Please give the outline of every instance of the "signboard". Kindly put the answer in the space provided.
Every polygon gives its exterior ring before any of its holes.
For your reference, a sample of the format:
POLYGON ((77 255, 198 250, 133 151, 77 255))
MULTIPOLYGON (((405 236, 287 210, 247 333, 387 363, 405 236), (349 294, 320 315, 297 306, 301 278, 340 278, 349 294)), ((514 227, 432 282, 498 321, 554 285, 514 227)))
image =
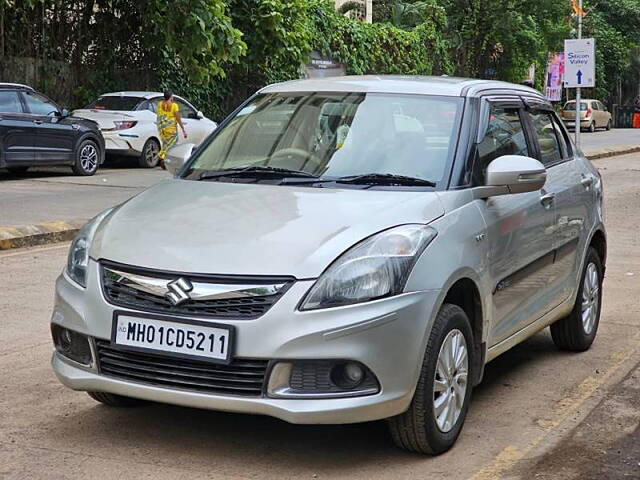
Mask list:
POLYGON ((587 39, 569 39, 565 40, 565 77, 564 79, 565 87, 573 88, 584 87, 595 87, 595 42, 592 37, 587 39))
POLYGON ((310 62, 304 68, 302 78, 322 78, 334 76, 342 76, 346 74, 346 69, 344 65, 339 63, 328 57, 324 56, 316 51, 310 53, 310 62))
POLYGON ((564 53, 550 53, 545 78, 545 97, 550 101, 560 101, 562 97, 562 92, 565 70, 564 53))

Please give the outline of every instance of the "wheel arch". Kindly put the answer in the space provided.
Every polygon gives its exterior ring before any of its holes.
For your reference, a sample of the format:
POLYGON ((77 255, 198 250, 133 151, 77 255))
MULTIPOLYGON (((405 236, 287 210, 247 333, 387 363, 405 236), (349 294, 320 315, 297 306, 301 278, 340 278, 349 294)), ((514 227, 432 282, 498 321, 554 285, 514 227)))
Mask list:
POLYGON ((101 139, 99 135, 93 132, 89 131, 84 133, 80 135, 75 145, 74 152, 74 162, 79 149, 81 145, 84 141, 89 140, 94 141, 97 145, 99 149, 100 160, 99 165, 103 165, 105 158, 105 148, 104 139, 101 139))
POLYGON ((604 274, 606 269, 607 251, 607 241, 605 231, 601 228, 597 228, 593 233, 591 237, 588 245, 594 248, 598 254, 602 263, 603 273, 604 274))
POLYGON ((473 365, 474 377, 472 381, 472 385, 477 385, 481 381, 483 373, 485 356, 485 344, 483 340, 485 321, 485 309, 483 308, 482 299, 478 285, 475 280, 467 276, 462 276, 453 282, 446 290, 441 304, 453 304, 459 306, 466 314, 471 324, 471 328, 474 336, 473 355, 472 359, 473 365))

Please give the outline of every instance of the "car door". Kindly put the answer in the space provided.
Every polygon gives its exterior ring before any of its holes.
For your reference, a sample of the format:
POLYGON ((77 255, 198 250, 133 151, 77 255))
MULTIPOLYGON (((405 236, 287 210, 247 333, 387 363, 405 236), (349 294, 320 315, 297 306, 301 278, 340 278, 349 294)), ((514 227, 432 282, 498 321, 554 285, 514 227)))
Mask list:
POLYGON ((528 112, 528 117, 535 135, 535 140, 538 145, 538 159, 545 165, 547 172, 546 188, 553 193, 555 208, 554 231, 554 263, 549 277, 552 287, 552 305, 558 305, 570 296, 575 286, 575 280, 581 259, 578 253, 584 250, 586 239, 586 227, 590 206, 594 206, 593 189, 596 180, 592 173, 586 170, 582 161, 575 156, 573 147, 565 128, 561 124, 554 112, 550 110, 528 112))
POLYGON ((192 143, 199 145, 204 139, 208 135, 209 131, 202 118, 198 118, 197 111, 185 101, 180 98, 176 98, 176 101, 179 107, 180 115, 188 136, 189 137, 185 140, 181 134, 179 137, 178 143, 192 143))
POLYGON ((19 92, 15 90, 0 90, 0 166, 16 166, 32 164, 35 160, 35 126, 30 118, 24 113, 24 108, 19 92))
POLYGON ((72 161, 74 147, 79 133, 77 127, 63 118, 57 105, 45 96, 35 92, 22 92, 28 114, 36 126, 35 146, 36 156, 39 163, 66 163, 72 161))
MULTIPOLYGON (((486 240, 489 248, 488 266, 493 283, 493 290, 491 299, 493 312, 489 335, 490 347, 506 339, 549 311, 550 286, 548 276, 553 260, 553 239, 554 205, 545 188, 541 191, 492 197, 481 203, 480 208, 487 224, 486 240)), ((535 150, 524 120, 524 110, 520 100, 506 101, 488 103, 483 124, 488 125, 483 139, 477 144, 476 173, 483 177, 484 171, 491 160, 503 155, 515 155, 534 156, 535 150)))
POLYGON ((593 101, 591 104, 593 111, 593 115, 596 127, 600 128, 605 126, 604 117, 604 112, 602 108, 601 109, 601 104, 597 101, 593 101))
POLYGON ((603 120, 603 127, 605 127, 609 126, 609 123, 611 119, 611 115, 604 104, 602 102, 598 102, 603 120))

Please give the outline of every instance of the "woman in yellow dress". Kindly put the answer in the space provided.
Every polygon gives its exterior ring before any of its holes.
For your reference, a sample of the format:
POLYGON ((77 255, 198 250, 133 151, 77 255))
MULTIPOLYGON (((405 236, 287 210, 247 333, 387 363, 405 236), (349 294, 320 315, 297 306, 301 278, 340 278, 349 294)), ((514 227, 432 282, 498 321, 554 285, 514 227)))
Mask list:
POLYGON ((158 104, 157 113, 157 125, 162 145, 161 149, 158 155, 161 165, 164 166, 164 161, 168 150, 174 146, 178 139, 178 125, 179 125, 186 140, 187 135, 179 113, 179 106, 173 99, 173 93, 167 90, 164 94, 164 100, 158 104))

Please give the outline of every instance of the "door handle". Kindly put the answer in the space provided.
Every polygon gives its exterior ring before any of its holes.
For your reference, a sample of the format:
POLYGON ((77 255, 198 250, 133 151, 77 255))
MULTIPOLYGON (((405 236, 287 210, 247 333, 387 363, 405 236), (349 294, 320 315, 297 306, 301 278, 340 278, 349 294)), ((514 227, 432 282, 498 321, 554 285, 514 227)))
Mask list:
POLYGON ((582 186, 586 188, 584 189, 587 189, 592 186, 594 181, 594 177, 592 176, 583 176, 582 180, 581 181, 582 186))
POLYGON ((35 120, 32 122, 38 125, 42 124, 44 122, 41 120, 35 120))
POLYGON ((556 197, 555 193, 546 193, 540 197, 540 201, 543 206, 548 209, 554 202, 556 197))

